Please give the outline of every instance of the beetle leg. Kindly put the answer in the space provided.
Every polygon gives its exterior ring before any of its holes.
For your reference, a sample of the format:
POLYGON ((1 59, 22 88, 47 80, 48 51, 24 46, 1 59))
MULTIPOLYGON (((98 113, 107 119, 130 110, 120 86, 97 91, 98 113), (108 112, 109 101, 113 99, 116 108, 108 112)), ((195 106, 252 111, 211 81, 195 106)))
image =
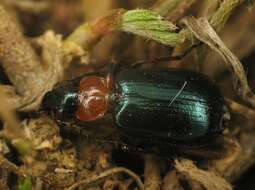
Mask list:
POLYGON ((125 64, 125 68, 137 68, 143 66, 144 64, 153 63, 161 62, 172 61, 177 61, 182 59, 188 54, 195 48, 200 46, 204 43, 201 42, 196 44, 195 44, 190 47, 187 51, 180 55, 174 56, 169 56, 156 58, 152 60, 141 60, 131 64, 132 65, 128 65, 126 61, 122 61, 117 63, 115 60, 111 61, 111 63, 110 72, 111 72, 113 76, 121 70, 124 66, 125 64))
POLYGON ((113 74, 112 72, 109 72, 106 77, 106 84, 108 89, 113 89, 114 85, 114 81, 113 74))

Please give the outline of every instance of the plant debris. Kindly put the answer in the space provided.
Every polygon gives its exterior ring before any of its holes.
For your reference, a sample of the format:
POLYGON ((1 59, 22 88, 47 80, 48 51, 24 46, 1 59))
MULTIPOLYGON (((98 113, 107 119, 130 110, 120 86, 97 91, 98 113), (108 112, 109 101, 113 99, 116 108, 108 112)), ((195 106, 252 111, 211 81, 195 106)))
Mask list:
MULTIPOLYGON (((251 63, 255 56, 254 51, 255 43, 253 39, 255 22, 253 18, 255 11, 251 1, 241 0, 206 1, 188 0, 127 1, 77 0, 70 1, 64 0, 0 0, 0 116, 1 120, 0 143, 0 189, 38 190, 49 189, 64 189, 68 190, 81 189, 113 190, 142 189, 149 190, 168 189, 183 190, 187 189, 232 190, 237 181, 241 185, 237 190, 245 189, 240 181, 246 172, 255 165, 254 90, 254 67, 251 63), (41 111, 42 98, 59 82, 91 72, 104 73, 112 63, 126 65, 147 61, 145 66, 153 69, 157 67, 198 70, 207 74, 216 82, 225 98, 229 110, 230 120, 223 135, 211 143, 208 147, 191 150, 184 147, 165 158, 150 154, 115 153, 116 147, 121 146, 125 150, 125 145, 117 142, 118 137, 108 117, 89 128, 86 124, 60 121, 41 111), (183 60, 173 61, 163 58, 175 55, 183 60), (242 32, 238 33, 240 27, 242 32)), ((252 185, 253 179, 248 180, 252 185)))

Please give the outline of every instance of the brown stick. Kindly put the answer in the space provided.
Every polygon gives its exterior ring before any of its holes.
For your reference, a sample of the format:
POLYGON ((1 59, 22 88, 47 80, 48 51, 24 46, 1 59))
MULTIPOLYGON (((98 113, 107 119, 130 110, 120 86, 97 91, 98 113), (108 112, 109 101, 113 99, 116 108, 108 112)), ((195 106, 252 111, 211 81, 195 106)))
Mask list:
POLYGON ((196 167, 196 166, 192 161, 188 160, 180 160, 182 161, 175 160, 175 166, 177 170, 192 180, 198 181, 199 183, 205 187, 205 189, 210 190, 232 190, 232 186, 223 178, 211 171, 205 171, 196 167))
POLYGON ((152 155, 146 155, 145 158, 145 169, 144 173, 145 177, 145 190, 160 190, 161 177, 160 174, 160 167, 156 160, 155 159, 152 155))
POLYGON ((213 27, 217 32, 221 30, 225 25, 230 16, 233 12, 233 10, 244 2, 244 0, 224 0, 220 5, 219 9, 217 10, 210 20, 210 22, 213 27))
POLYGON ((229 109, 230 107, 231 112, 236 113, 242 115, 248 119, 250 119, 255 120, 255 112, 254 110, 247 107, 232 100, 228 99, 225 98, 226 104, 227 102, 229 109))
POLYGON ((7 159, 0 155, 0 166, 2 169, 6 169, 7 171, 12 172, 18 175, 22 176, 26 176, 26 173, 23 171, 17 166, 11 162, 7 160, 7 159))
POLYGON ((186 13, 190 10, 191 10, 192 6, 199 0, 188 0, 181 2, 181 4, 174 10, 167 15, 167 19, 170 20, 170 21, 175 23, 176 22, 185 16, 186 13))
POLYGON ((125 173, 132 177, 137 183, 138 186, 140 190, 144 190, 144 186, 140 178, 135 173, 128 169, 121 167, 118 167, 114 168, 107 170, 103 172, 98 175, 94 175, 91 177, 87 179, 82 180, 77 182, 71 186, 65 189, 68 190, 73 190, 82 185, 88 185, 93 183, 97 181, 112 175, 114 175, 118 173, 125 173))
POLYGON ((58 50, 59 42, 53 42, 52 37, 49 33, 44 36, 44 42, 41 43, 44 48, 42 54, 44 65, 41 63, 39 58, 32 47, 24 37, 18 27, 1 5, 0 6, 0 61, 4 70, 15 89, 11 92, 13 94, 17 93, 19 100, 15 102, 14 108, 24 110, 29 110, 37 108, 43 95, 59 80, 62 73, 60 62, 61 63, 58 50), (48 62, 48 65, 44 64, 48 62))
POLYGON ((14 23, 9 16, 2 6, 0 6, 0 24, 1 22, 0 29, 0 59, 3 67, 10 80, 19 94, 22 95, 26 94, 30 86, 26 84, 36 81, 36 77, 38 72, 38 68, 40 65, 39 59, 30 45, 24 38, 19 29, 14 23), (29 80, 32 79, 32 81, 29 80))

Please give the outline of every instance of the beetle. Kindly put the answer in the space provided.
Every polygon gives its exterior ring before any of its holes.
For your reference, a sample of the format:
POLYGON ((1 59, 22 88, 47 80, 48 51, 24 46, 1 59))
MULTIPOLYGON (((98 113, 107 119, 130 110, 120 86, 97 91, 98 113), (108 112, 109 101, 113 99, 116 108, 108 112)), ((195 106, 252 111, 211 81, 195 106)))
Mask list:
MULTIPOLYGON (((100 120, 109 112, 112 116, 113 123, 117 130, 123 135, 124 142, 138 149, 142 149, 146 152, 152 151, 154 147, 161 147, 169 144, 190 145, 200 145, 208 139, 221 134, 224 128, 224 122, 226 118, 227 109, 223 98, 217 86, 205 75, 198 72, 188 70, 166 69, 161 69, 155 70, 135 67, 131 67, 108 73, 106 77, 96 74, 90 74, 58 84, 54 89, 46 94, 42 103, 42 109, 53 113, 57 119, 62 121, 75 120, 87 123, 91 123, 100 120)), ((123 147, 127 150, 127 145, 123 147)))

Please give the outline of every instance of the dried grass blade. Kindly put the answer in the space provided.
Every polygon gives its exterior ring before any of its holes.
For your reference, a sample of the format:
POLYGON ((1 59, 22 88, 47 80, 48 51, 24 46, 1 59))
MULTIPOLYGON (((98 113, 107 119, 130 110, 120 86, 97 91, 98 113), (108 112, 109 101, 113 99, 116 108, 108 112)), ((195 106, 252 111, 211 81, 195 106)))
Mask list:
POLYGON ((207 19, 202 17, 202 18, 197 19, 193 17, 189 17, 184 20, 185 25, 189 28, 188 29, 195 35, 195 37, 206 44, 220 55, 226 64, 229 70, 232 74, 234 78, 236 83, 234 83, 235 88, 240 97, 245 101, 255 107, 255 97, 250 88, 248 84, 247 78, 243 67, 241 62, 239 60, 226 46, 209 23, 207 19))

